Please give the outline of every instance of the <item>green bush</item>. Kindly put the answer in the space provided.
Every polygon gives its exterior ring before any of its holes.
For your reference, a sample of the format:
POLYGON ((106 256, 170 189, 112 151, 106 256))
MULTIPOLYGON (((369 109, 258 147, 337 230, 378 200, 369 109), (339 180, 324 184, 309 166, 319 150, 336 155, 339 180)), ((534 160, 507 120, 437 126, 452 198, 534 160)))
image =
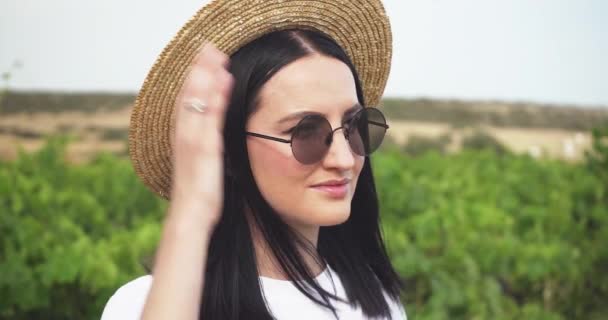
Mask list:
POLYGON ((412 156, 416 156, 424 154, 433 151, 438 153, 445 154, 447 147, 451 141, 451 138, 449 134, 444 134, 440 136, 435 138, 413 134, 408 137, 406 144, 402 148, 403 152, 407 154, 412 156))
POLYGON ((18 161, 0 163, 0 319, 99 319, 102 308, 112 292, 119 286, 144 271, 140 262, 143 258, 152 254, 160 233, 159 223, 167 205, 149 192, 136 180, 130 162, 102 153, 89 164, 80 166, 68 165, 63 159, 67 138, 51 137, 43 149, 31 155, 21 151, 18 161))
POLYGON ((592 144, 592 148, 590 151, 586 151, 585 155, 589 169, 600 177, 602 181, 608 183, 608 121, 604 126, 592 129, 592 135, 593 139, 592 144))
MULTIPOLYGON (((428 153, 416 158, 403 157, 398 154, 380 154, 374 158, 374 169, 377 177, 384 231, 392 261, 406 281, 408 287, 403 298, 409 314, 413 319, 604 319, 608 311, 608 276, 605 271, 608 266, 608 187, 599 173, 590 171, 586 165, 577 165, 548 160, 540 162, 529 157, 509 154, 501 156, 490 150, 476 151, 466 150, 459 154, 444 156, 437 153, 428 153)), ((605 174, 608 168, 604 165, 601 169, 605 174)))
MULTIPOLYGON (((458 154, 448 155, 432 152, 413 157, 405 155, 396 148, 387 148, 372 157, 377 182, 383 229, 390 256, 399 273, 405 278, 407 287, 402 298, 410 319, 604 319, 608 311, 608 276, 605 271, 608 265, 608 185, 605 149, 597 149, 585 164, 571 164, 550 160, 537 161, 530 157, 507 154, 501 156, 490 150, 466 150, 458 154)), ((167 203, 149 192, 136 177, 128 160, 103 153, 86 165, 67 165, 63 159, 67 139, 51 138, 43 150, 31 154, 21 153, 16 161, 0 163, 0 319, 99 319, 104 304, 117 287, 145 272, 141 261, 152 254, 159 239, 162 219, 167 203)), ((597 131, 596 138, 605 141, 605 131, 597 131)))
POLYGON ((491 134, 481 129, 476 129, 470 134, 465 136, 462 143, 462 147, 465 149, 479 150, 488 149, 492 150, 498 154, 504 154, 509 152, 507 147, 506 147, 491 134))

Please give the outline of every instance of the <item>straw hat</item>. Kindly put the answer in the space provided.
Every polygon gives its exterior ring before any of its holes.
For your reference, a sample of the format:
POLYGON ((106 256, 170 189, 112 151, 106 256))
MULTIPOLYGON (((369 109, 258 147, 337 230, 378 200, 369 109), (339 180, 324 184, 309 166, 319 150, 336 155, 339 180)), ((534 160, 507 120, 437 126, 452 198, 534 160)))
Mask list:
POLYGON ((172 168, 170 138, 174 129, 174 105, 191 63, 203 42, 210 41, 220 50, 230 56, 241 47, 262 35, 275 31, 294 28, 314 30, 327 34, 343 48, 353 63, 360 77, 367 106, 378 106, 388 78, 392 55, 392 36, 388 17, 380 0, 214 0, 203 7, 186 23, 166 46, 149 72, 138 95, 131 115, 129 133, 129 153, 136 173, 153 192, 168 200, 170 195, 172 168))

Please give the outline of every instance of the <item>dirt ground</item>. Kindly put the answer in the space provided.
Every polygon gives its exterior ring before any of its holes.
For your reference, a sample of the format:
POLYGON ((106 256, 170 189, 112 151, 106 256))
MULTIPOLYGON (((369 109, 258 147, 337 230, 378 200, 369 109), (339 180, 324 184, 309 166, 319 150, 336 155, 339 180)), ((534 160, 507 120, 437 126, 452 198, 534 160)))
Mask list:
MULTIPOLYGON (((29 151, 33 151, 42 147, 42 136, 49 133, 62 132, 74 134, 79 140, 68 145, 67 160, 76 163, 87 161, 96 152, 102 150, 124 155, 126 151, 126 136, 130 119, 131 107, 111 112, 86 113, 76 112, 0 115, 0 159, 16 159, 18 145, 29 151)), ((590 147, 591 138, 589 133, 564 130, 491 127, 486 126, 481 128, 513 151, 520 153, 527 153, 536 157, 547 157, 575 161, 581 159, 584 151, 590 147)), ((388 135, 400 144, 407 143, 408 138, 412 136, 438 137, 447 133, 453 138, 449 150, 457 151, 464 136, 472 132, 472 128, 452 128, 449 124, 433 122, 413 122, 387 119, 390 126, 388 135)))
MULTIPOLYGON (((556 129, 512 128, 485 126, 478 127, 492 136, 508 148, 517 153, 526 153, 538 158, 545 157, 562 159, 568 161, 577 161, 583 158, 584 152, 591 147, 591 133, 556 129)), ((402 144, 407 143, 408 138, 413 135, 436 138, 445 134, 450 134, 452 142, 447 149, 452 151, 460 150, 462 139, 473 132, 473 128, 454 129, 450 125, 445 123, 423 122, 393 121, 388 120, 390 127, 388 133, 397 143, 402 144)))
POLYGON ((73 163, 81 163, 86 161, 98 151, 102 150, 118 154, 126 152, 126 142, 122 139, 111 139, 103 138, 103 133, 109 130, 120 131, 128 129, 131 107, 114 112, 83 113, 79 112, 45 113, 6 115, 0 116, 0 143, 0 159, 16 159, 18 146, 22 147, 29 152, 37 150, 43 145, 43 138, 35 136, 61 132, 73 134, 77 140, 67 145, 66 159, 73 163))

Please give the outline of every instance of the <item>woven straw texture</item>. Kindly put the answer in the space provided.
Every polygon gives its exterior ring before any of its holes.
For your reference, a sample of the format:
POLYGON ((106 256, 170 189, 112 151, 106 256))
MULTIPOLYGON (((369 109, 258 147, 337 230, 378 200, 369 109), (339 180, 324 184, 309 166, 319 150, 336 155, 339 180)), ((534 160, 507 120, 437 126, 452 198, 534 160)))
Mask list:
POLYGON ((392 36, 388 17, 380 0, 314 0, 304 1, 282 0, 215 0, 202 7, 178 32, 166 46, 149 72, 136 99, 134 108, 131 115, 129 133, 129 152, 135 171, 147 187, 158 195, 168 200, 170 196, 172 168, 170 139, 174 131, 174 105, 191 63, 203 42, 210 41, 220 50, 230 56, 245 44, 265 34, 275 31, 294 28, 317 30, 329 35, 344 49, 353 62, 361 80, 367 106, 378 106, 388 78, 392 55, 392 36))

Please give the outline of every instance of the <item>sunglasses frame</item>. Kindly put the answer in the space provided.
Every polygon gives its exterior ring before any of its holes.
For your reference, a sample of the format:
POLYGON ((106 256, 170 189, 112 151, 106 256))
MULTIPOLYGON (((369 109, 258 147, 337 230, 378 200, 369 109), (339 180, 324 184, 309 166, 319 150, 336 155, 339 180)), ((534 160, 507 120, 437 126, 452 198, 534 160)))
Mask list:
MULTIPOLYGON (((285 139, 262 134, 253 132, 246 131, 245 134, 248 135, 266 139, 275 141, 283 143, 289 143, 295 158, 292 142, 293 140, 293 136, 297 131, 298 126, 307 118, 320 115, 314 115, 307 115, 300 119, 294 128, 291 139, 285 139)), ((355 119, 362 112, 372 109, 376 110, 383 118, 385 123, 381 123, 373 121, 367 121, 369 123, 385 128, 385 131, 389 129, 389 125, 386 123, 386 119, 383 113, 379 109, 371 107, 363 107, 353 115, 352 119, 355 119)), ((327 137, 331 137, 331 142, 327 149, 330 147, 333 142, 333 136, 336 131, 340 129, 344 129, 344 124, 337 128, 333 129, 325 116, 321 116, 328 123, 331 131, 327 137)), ((349 147, 352 151, 348 134, 344 134, 349 143, 349 147)))

